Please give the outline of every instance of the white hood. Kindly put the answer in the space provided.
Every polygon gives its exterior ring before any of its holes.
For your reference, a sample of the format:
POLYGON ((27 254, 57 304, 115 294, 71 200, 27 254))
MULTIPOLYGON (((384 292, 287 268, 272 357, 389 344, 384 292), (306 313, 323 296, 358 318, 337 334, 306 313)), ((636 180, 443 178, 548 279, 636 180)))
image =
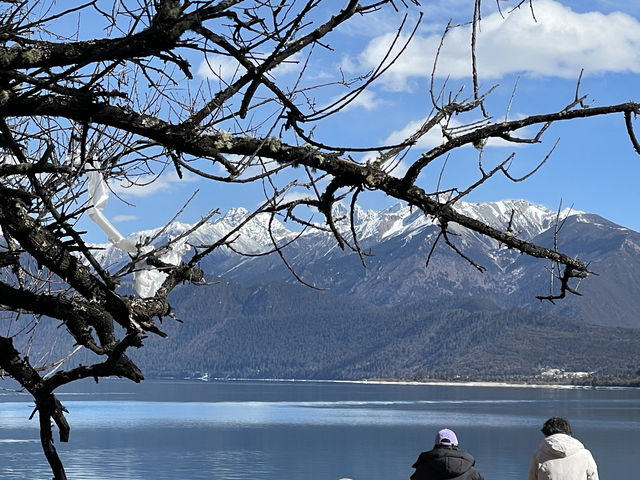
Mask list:
POLYGON ((581 442, 566 434, 555 434, 545 438, 533 454, 528 476, 528 480, 554 480, 558 479, 571 480, 598 480, 597 466, 589 450, 585 449, 581 442))
POLYGON ((557 433, 544 438, 540 445, 540 450, 541 450, 547 453, 551 456, 558 457, 568 457, 584 449, 583 444, 578 440, 568 435, 557 433))

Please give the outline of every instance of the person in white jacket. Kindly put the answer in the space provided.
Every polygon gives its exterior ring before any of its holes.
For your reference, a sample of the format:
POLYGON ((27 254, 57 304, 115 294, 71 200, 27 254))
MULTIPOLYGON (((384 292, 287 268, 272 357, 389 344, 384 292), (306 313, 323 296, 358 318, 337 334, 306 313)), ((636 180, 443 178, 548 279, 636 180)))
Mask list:
POLYGON ((572 432, 569 422, 565 418, 553 417, 546 421, 541 430, 545 437, 533 454, 527 480, 598 480, 597 466, 590 451, 585 448, 581 442, 571 436, 572 432))

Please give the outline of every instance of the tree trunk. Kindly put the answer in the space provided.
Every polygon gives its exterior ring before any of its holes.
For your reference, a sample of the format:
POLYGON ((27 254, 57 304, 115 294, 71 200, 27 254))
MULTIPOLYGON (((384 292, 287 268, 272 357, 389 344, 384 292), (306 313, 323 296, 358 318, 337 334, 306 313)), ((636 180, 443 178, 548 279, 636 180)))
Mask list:
POLYGON ((51 421, 52 417, 48 403, 42 404, 37 403, 40 428, 40 438, 43 451, 54 475, 53 480, 68 480, 62 463, 58 455, 54 445, 52 426, 51 421))

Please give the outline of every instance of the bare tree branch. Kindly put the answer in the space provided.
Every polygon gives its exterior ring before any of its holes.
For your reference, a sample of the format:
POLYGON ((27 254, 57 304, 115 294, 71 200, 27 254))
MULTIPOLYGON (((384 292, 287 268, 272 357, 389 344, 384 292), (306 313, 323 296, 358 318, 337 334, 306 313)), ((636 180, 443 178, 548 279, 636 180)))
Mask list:
MULTIPOLYGON (((477 52, 482 23, 481 0, 474 1, 470 23, 446 25, 427 83, 431 103, 417 127, 401 141, 373 145, 359 140, 345 146, 323 136, 324 128, 392 71, 417 36, 425 14, 416 1, 350 0, 341 5, 324 0, 289 2, 224 0, 136 2, 86 2, 72 6, 51 0, 0 3, 0 307, 10 318, 9 327, 0 339, 0 366, 33 396, 40 421, 42 447, 56 479, 67 478, 53 443, 51 418, 65 442, 70 431, 55 389, 82 378, 120 376, 139 383, 144 375, 126 352, 149 334, 167 336, 158 326, 162 318, 173 316, 168 296, 180 283, 203 284, 206 278, 199 263, 220 248, 247 255, 276 254, 298 282, 311 286, 287 259, 287 248, 311 228, 330 236, 337 246, 357 254, 364 267, 367 254, 356 229, 356 208, 367 191, 375 191, 410 205, 441 228, 425 260, 429 265, 439 241, 481 273, 485 269, 452 237, 460 226, 526 255, 551 262, 551 277, 561 284, 539 298, 553 302, 578 292, 575 283, 591 274, 585 261, 562 252, 557 243, 549 249, 513 232, 513 215, 494 226, 458 212, 458 201, 499 175, 518 183, 536 173, 555 149, 554 143, 536 165, 523 174, 514 174, 514 152, 488 166, 491 141, 524 146, 540 143, 556 123, 621 114, 633 149, 640 154, 632 120, 640 111, 640 103, 586 106, 579 75, 574 97, 558 109, 509 120, 518 82, 514 86, 502 123, 487 115, 487 105, 497 86, 481 89, 482 69, 477 52), (83 226, 100 210, 92 183, 94 179, 121 203, 133 202, 119 188, 150 188, 167 173, 175 173, 185 191, 194 177, 216 198, 217 186, 251 185, 265 196, 242 221, 208 244, 189 243, 192 236, 219 210, 214 204, 195 214, 200 220, 175 238, 162 241, 170 223, 199 208, 190 200, 166 215, 167 225, 145 239, 109 237, 127 259, 115 266, 105 265, 83 226), (349 77, 338 67, 331 78, 318 80, 313 69, 327 55, 337 55, 331 42, 357 18, 398 13, 398 26, 377 65, 349 77), (449 32, 460 26, 470 27, 470 81, 473 91, 465 98, 462 87, 449 91, 449 78, 436 88, 436 72, 449 32), (41 322, 61 321, 61 332, 95 360, 89 365, 28 360, 30 349, 41 322), (471 145, 479 150, 472 181, 444 187, 441 182, 449 155, 471 145), (269 232, 272 245, 261 252, 243 252, 236 244, 259 215, 270 215, 269 232), (155 273, 162 279, 147 296, 123 290, 132 276, 155 273), (275 219, 299 223, 304 230, 295 238, 278 239, 275 219), (72 17, 91 23, 94 38, 87 38, 79 27, 70 27, 72 17), (425 150, 420 142, 437 130, 443 142, 425 150), (178 247, 190 250, 181 261, 168 261, 166 255, 178 247), (292 82, 280 74, 279 67, 296 68, 292 82), (41 377, 41 364, 56 365, 55 373, 41 377), (230 61, 235 72, 227 76, 218 65, 230 61), (337 213, 339 202, 349 202, 348 214, 337 213), (193 62, 201 62, 200 78, 194 75, 193 62), (212 77, 202 82, 208 65, 212 77)), ((532 0, 521 0, 513 8, 528 7, 535 19, 532 0)))

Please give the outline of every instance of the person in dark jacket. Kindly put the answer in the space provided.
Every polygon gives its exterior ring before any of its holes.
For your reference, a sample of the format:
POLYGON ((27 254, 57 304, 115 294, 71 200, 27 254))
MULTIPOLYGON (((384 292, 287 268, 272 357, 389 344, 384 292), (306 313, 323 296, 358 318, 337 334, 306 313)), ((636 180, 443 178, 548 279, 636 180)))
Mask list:
POLYGON ((456 435, 451 429, 443 429, 438 432, 435 439, 435 444, 432 450, 421 453, 412 467, 417 470, 410 477, 411 480, 483 480, 482 476, 474 467, 475 461, 472 455, 458 448, 458 440, 456 435))

